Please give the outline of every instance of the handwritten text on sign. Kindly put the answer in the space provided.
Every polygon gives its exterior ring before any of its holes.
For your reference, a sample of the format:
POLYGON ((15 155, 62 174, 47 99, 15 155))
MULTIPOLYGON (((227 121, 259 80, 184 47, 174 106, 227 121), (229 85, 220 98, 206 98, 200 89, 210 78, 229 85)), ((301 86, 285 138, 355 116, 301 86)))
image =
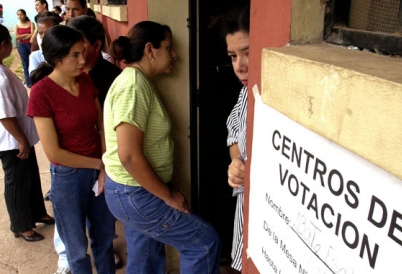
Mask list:
POLYGON ((402 181, 360 157, 294 122, 256 99, 253 145, 250 179, 251 183, 250 195, 249 240, 248 253, 261 273, 300 273, 309 274, 338 273, 342 274, 355 273, 402 273, 400 261, 402 257, 402 202, 402 181))

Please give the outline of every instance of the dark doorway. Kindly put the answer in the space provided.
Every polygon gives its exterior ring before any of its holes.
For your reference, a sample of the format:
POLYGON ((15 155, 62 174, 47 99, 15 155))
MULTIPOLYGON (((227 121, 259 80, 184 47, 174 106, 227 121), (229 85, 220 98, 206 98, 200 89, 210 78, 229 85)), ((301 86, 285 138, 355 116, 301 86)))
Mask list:
POLYGON ((225 42, 220 33, 220 24, 222 16, 239 1, 222 0, 218 1, 208 0, 190 1, 190 9, 191 17, 190 21, 191 75, 191 104, 192 184, 192 206, 198 215, 209 222, 217 229, 222 241, 222 259, 229 262, 232 242, 234 212, 237 198, 232 197, 232 190, 227 183, 227 168, 230 163, 229 153, 226 144, 227 131, 226 126, 226 120, 231 110, 236 103, 241 85, 234 73, 230 60, 227 55, 225 42), (198 24, 198 37, 196 28, 198 24))

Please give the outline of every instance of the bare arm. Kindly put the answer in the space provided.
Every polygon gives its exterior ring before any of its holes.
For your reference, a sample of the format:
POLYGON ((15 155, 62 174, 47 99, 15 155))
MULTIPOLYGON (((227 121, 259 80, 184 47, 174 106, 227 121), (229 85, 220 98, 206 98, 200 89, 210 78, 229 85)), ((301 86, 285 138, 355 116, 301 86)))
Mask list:
POLYGON ((23 38, 27 40, 30 39, 31 39, 31 38, 35 32, 35 26, 33 22, 30 22, 30 32, 31 33, 27 34, 26 38, 23 38))
POLYGON ((16 156, 21 159, 26 159, 29 157, 30 149, 30 144, 27 138, 23 132, 18 122, 16 117, 11 117, 13 118, 5 118, 0 120, 1 123, 8 132, 18 141, 19 145, 19 154, 16 156))
POLYGON ((18 25, 15 25, 14 27, 14 31, 15 39, 20 40, 26 40, 31 39, 32 34, 34 31, 34 26, 32 22, 30 22, 31 33, 27 34, 18 34, 18 27, 19 29, 18 25))
POLYGON ((30 39, 30 40, 31 45, 34 41, 35 38, 36 40, 37 36, 37 30, 36 28, 32 34, 31 38, 30 39))
POLYGON ((244 179, 245 165, 241 159, 241 154, 237 143, 230 146, 229 151, 232 161, 228 167, 228 183, 231 187, 236 188, 237 188, 241 187, 244 183, 244 179))
POLYGON ((14 28, 14 33, 15 39, 20 40, 22 35, 18 34, 18 25, 15 25, 14 28))
POLYGON ((80 155, 61 148, 59 145, 58 138, 54 124, 52 118, 34 117, 34 121, 39 134, 40 139, 46 155, 49 161, 55 163, 75 168, 90 168, 94 169, 103 170, 104 168, 103 164, 101 159, 93 158, 80 155))
POLYGON ((123 166, 131 176, 147 190, 151 193, 164 201, 169 206, 185 213, 189 213, 187 201, 181 193, 174 189, 169 189, 167 185, 162 181, 154 171, 143 152, 143 143, 144 133, 135 126, 127 123, 122 123, 116 128, 118 147, 118 152, 119 158, 123 166))

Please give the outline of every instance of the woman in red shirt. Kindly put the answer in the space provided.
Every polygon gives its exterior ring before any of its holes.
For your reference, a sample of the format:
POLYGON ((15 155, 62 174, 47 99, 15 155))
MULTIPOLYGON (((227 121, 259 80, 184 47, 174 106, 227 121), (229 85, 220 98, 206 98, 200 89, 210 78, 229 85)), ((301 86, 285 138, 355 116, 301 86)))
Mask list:
POLYGON ((89 75, 84 71, 85 59, 85 53, 84 40, 81 33, 67 26, 57 25, 47 29, 42 42, 42 47, 45 60, 38 68, 31 73, 32 87, 26 115, 33 117, 45 154, 50 162, 51 178, 51 191, 50 196, 56 221, 57 230, 66 248, 67 259, 72 273, 88 274, 92 273, 91 259, 87 254, 88 245, 87 230, 89 238, 95 265, 99 274, 110 274, 115 273, 115 267, 113 250, 114 228, 114 218, 108 209, 103 191, 103 187, 106 175, 101 158, 105 146, 104 141, 102 110, 97 96, 98 92, 89 75))
POLYGON ((27 15, 25 10, 19 9, 17 12, 17 14, 19 21, 14 27, 14 34, 17 41, 18 47, 18 52, 21 58, 24 71, 25 83, 26 86, 29 87, 31 86, 29 79, 29 74, 28 70, 29 64, 30 46, 30 40, 35 28, 33 22, 31 22, 27 15))

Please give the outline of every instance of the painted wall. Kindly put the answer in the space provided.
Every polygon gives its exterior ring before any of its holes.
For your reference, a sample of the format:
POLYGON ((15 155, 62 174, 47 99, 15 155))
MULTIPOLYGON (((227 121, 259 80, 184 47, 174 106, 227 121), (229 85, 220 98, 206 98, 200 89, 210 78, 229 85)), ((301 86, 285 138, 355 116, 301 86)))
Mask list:
POLYGON ((155 21, 170 26, 173 33, 173 49, 177 52, 178 56, 173 73, 167 76, 163 76, 156 79, 156 86, 172 121, 173 126, 172 131, 172 137, 175 143, 174 180, 179 184, 181 189, 190 200, 190 144, 189 133, 190 119, 189 108, 190 104, 189 93, 189 58, 188 54, 189 40, 189 32, 187 27, 188 9, 188 0, 176 0, 173 6, 169 0, 148 0, 148 8, 149 20, 155 21))
MULTIPOLYGON (((148 20, 148 5, 147 0, 132 0, 127 2, 127 8, 128 22, 119 22, 110 18, 99 13, 98 18, 103 24, 109 35, 112 40, 117 38, 121 35, 126 35, 132 26, 139 21, 148 20)), ((105 3, 107 0, 100 0, 100 4, 105 3)), ((92 2, 97 2, 93 0, 90 3, 93 4, 92 2)))
POLYGON ((11 0, 3 0, 0 2, 3 6, 3 15, 4 21, 3 25, 7 27, 10 31, 13 31, 13 28, 16 23, 18 23, 17 15, 16 14, 18 9, 24 9, 26 12, 29 18, 33 21, 35 16, 37 13, 35 9, 35 4, 34 0, 17 0, 19 1, 11 0))
MULTIPOLYGON (((254 85, 261 87, 261 57, 263 48, 268 47, 283 47, 289 42, 290 36, 292 0, 252 0, 250 13, 250 49, 249 72, 249 94, 247 124, 252 126, 254 118, 254 100, 251 92, 254 85)), ((245 222, 244 231, 243 268, 243 273, 259 273, 252 262, 248 257, 246 253, 248 242, 248 236, 247 221, 249 217, 248 207, 249 199, 249 177, 250 163, 252 159, 251 149, 252 137, 252 127, 247 127, 247 146, 248 156, 245 187, 245 209, 244 214, 245 222)))

